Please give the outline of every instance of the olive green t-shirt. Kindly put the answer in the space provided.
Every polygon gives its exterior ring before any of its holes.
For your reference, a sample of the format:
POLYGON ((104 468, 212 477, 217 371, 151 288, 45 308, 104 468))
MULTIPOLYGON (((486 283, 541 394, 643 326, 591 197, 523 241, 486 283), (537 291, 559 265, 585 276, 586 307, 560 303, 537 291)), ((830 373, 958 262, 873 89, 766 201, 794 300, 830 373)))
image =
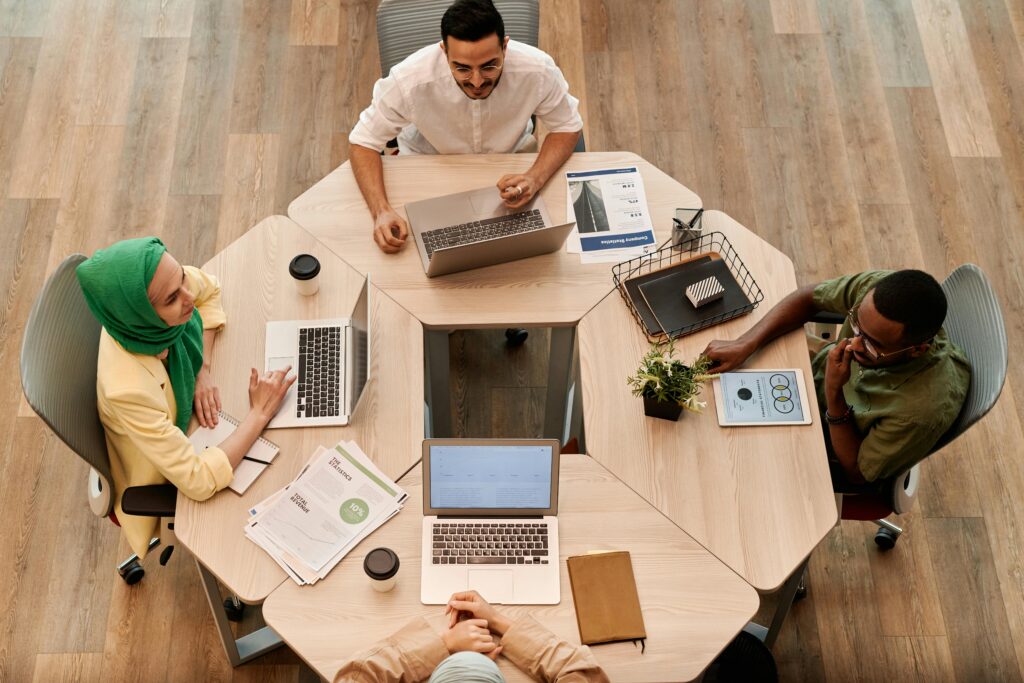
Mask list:
MULTIPOLYGON (((858 467, 866 480, 873 481, 897 475, 926 457, 934 445, 954 422, 966 397, 970 381, 970 366, 962 351, 949 340, 944 330, 940 330, 925 353, 904 363, 875 369, 863 367, 855 360, 851 360, 851 378, 843 388, 845 399, 854 412, 854 421, 863 439, 858 456, 858 467)), ((866 271, 823 282, 813 291, 813 301, 820 310, 846 315, 879 281, 894 271, 866 271)), ((835 344, 829 344, 811 360, 819 407, 825 409, 824 383, 827 355, 835 344)), ((848 318, 842 326, 837 340, 853 337, 848 318)), ((826 441, 830 452, 829 431, 825 428, 826 441)))

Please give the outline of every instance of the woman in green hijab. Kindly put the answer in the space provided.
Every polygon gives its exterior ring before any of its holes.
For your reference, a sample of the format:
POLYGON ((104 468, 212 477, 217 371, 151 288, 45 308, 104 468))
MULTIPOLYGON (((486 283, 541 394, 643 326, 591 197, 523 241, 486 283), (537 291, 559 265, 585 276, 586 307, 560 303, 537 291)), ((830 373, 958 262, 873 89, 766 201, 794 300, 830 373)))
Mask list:
POLYGON ((232 482, 233 471, 277 410, 295 377, 287 377, 287 370, 261 374, 252 368, 249 379, 250 411, 235 431, 217 447, 197 453, 185 434, 193 410, 200 424, 213 427, 218 421, 219 393, 210 376, 210 366, 216 333, 225 323, 218 280, 197 268, 178 264, 158 238, 148 237, 121 241, 98 251, 76 269, 78 279, 90 309, 103 326, 98 353, 97 395, 100 417, 104 426, 115 491, 115 513, 133 550, 142 558, 158 528, 159 519, 122 515, 120 500, 126 487, 171 482, 187 497, 203 501, 232 482))

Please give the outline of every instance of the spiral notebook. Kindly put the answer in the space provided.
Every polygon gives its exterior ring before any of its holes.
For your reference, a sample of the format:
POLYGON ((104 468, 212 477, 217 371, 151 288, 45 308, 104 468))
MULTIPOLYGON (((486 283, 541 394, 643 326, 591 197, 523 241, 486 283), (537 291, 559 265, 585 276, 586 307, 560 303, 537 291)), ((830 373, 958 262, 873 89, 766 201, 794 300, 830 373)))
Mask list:
MULTIPOLYGON (((249 487, 272 462, 279 452, 279 447, 266 439, 259 437, 235 469, 229 488, 239 494, 243 494, 249 487)), ((218 445, 234 432, 240 422, 221 410, 218 425, 213 428, 200 427, 193 432, 189 439, 198 452, 218 445)))

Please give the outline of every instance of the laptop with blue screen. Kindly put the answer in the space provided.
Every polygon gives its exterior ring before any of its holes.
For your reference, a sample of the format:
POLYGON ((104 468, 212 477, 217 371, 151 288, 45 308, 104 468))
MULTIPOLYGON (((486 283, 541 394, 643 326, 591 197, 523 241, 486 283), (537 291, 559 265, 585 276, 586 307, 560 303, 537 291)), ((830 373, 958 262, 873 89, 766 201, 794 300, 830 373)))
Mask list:
POLYGON ((560 442, 550 439, 428 439, 423 442, 423 513, 421 597, 422 604, 445 604, 453 593, 475 589, 489 602, 499 604, 557 604, 560 600, 557 510, 560 442))

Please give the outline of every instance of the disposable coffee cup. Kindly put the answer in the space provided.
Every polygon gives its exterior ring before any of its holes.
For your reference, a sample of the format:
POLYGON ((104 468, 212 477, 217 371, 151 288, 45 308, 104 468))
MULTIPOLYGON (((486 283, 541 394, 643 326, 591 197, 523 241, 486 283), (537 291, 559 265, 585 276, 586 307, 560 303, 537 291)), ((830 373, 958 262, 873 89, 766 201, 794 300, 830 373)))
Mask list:
POLYGON ((310 296, 317 293, 319 286, 319 275, 321 268, 319 260, 310 254, 300 254, 293 258, 289 266, 289 273, 293 278, 300 294, 310 296))
POLYGON ((389 548, 381 547, 372 550, 365 556, 363 566, 373 588, 380 592, 387 592, 393 589, 396 583, 396 577, 400 564, 397 554, 389 548))

